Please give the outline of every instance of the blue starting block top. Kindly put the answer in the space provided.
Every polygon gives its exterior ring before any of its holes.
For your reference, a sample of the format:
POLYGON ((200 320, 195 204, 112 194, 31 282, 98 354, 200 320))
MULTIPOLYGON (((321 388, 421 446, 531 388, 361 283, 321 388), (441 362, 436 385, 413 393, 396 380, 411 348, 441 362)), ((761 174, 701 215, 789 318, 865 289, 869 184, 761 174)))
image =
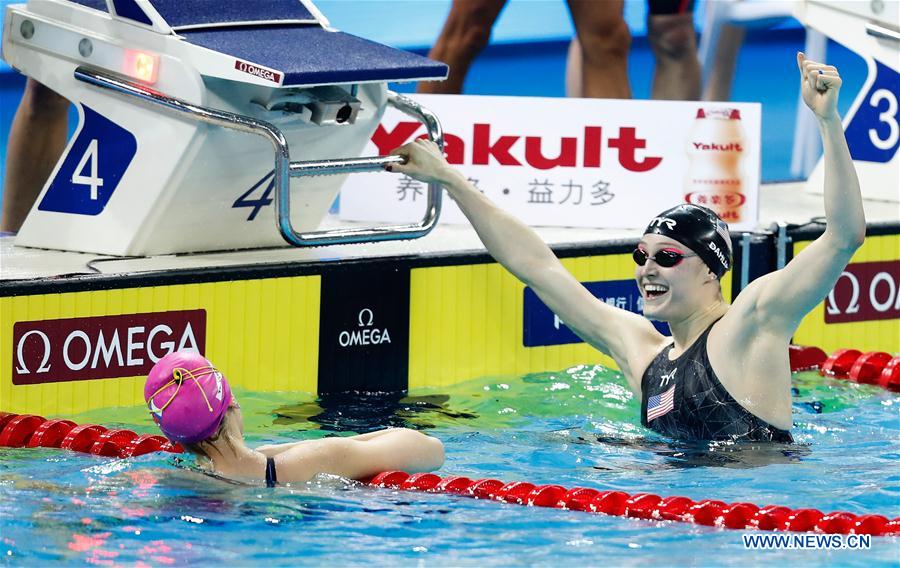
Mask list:
POLYGON ((404 81, 422 79, 443 79, 447 76, 448 66, 425 57, 386 46, 345 33, 329 31, 318 26, 266 26, 246 28, 227 28, 181 32, 186 42, 276 70, 284 72, 283 86, 338 84, 383 81, 404 81))
POLYGON ((314 14, 300 0, 234 0, 230 1, 216 0, 152 0, 152 5, 169 26, 177 31, 190 28, 277 22, 292 23, 320 23, 314 14))
MULTIPOLYGON (((449 70, 446 65, 428 58, 324 27, 316 12, 298 0, 152 0, 152 6, 181 39, 188 43, 283 73, 282 86, 297 86, 445 79, 449 70)), ((113 0, 118 17, 148 25, 152 24, 142 7, 133 0, 113 0)), ((105 0, 71 0, 77 4, 106 12, 105 0)))

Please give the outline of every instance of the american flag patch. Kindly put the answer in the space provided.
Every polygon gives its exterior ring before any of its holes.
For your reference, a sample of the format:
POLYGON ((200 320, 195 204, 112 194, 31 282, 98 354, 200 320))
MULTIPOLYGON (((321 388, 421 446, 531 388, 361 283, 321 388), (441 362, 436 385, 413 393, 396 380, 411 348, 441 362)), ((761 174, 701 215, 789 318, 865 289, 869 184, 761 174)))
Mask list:
POLYGON ((650 397, 647 402, 647 420, 648 422, 666 414, 674 408, 674 401, 675 385, 674 385, 664 392, 650 397))

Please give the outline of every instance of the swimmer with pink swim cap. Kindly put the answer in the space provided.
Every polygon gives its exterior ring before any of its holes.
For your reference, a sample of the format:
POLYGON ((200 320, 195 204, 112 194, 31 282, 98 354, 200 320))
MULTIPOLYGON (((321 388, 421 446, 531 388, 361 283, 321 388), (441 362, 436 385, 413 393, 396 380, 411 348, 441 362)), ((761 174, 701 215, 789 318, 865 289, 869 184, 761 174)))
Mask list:
POLYGON ((149 411, 165 436, 199 457, 201 466, 220 476, 242 480, 265 480, 267 487, 282 483, 307 481, 320 472, 355 479, 363 479, 387 470, 402 470, 412 472, 431 471, 440 467, 444 459, 443 444, 437 439, 406 428, 389 429, 348 437, 336 437, 264 446, 252 449, 246 445, 243 435, 243 421, 239 406, 224 375, 206 358, 194 351, 178 351, 163 357, 152 368, 145 383, 144 395, 149 411))
POLYGON ((186 444, 193 444, 211 437, 217 432, 229 407, 235 403, 228 383, 219 371, 215 369, 209 361, 195 351, 181 351, 166 356, 153 367, 145 383, 144 396, 153 417, 166 437, 175 442, 186 444))

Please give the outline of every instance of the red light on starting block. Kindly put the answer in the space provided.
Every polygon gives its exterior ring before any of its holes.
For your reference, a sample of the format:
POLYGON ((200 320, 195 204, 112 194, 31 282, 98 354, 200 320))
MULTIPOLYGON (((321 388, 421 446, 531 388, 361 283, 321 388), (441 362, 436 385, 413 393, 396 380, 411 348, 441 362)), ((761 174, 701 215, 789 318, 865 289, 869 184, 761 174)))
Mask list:
POLYGON ((135 50, 125 50, 124 73, 143 82, 151 84, 155 83, 158 75, 159 59, 157 55, 135 50))

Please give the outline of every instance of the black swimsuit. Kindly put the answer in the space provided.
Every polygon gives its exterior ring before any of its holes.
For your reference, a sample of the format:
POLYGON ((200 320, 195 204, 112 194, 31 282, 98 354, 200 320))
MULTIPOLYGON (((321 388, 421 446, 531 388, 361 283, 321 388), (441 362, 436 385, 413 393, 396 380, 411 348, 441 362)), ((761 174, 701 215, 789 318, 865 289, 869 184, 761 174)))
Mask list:
POLYGON ((689 441, 733 440, 746 441, 765 441, 792 443, 793 439, 788 431, 774 427, 742 407, 726 390, 717 377, 710 364, 707 351, 707 339, 712 325, 679 357, 673 361, 669 360, 669 354, 674 344, 662 350, 653 360, 643 375, 641 385, 643 398, 641 412, 641 421, 643 425, 669 437, 689 441))
POLYGON ((265 479, 267 487, 275 487, 277 483, 277 476, 275 464, 273 457, 267 457, 265 479))

